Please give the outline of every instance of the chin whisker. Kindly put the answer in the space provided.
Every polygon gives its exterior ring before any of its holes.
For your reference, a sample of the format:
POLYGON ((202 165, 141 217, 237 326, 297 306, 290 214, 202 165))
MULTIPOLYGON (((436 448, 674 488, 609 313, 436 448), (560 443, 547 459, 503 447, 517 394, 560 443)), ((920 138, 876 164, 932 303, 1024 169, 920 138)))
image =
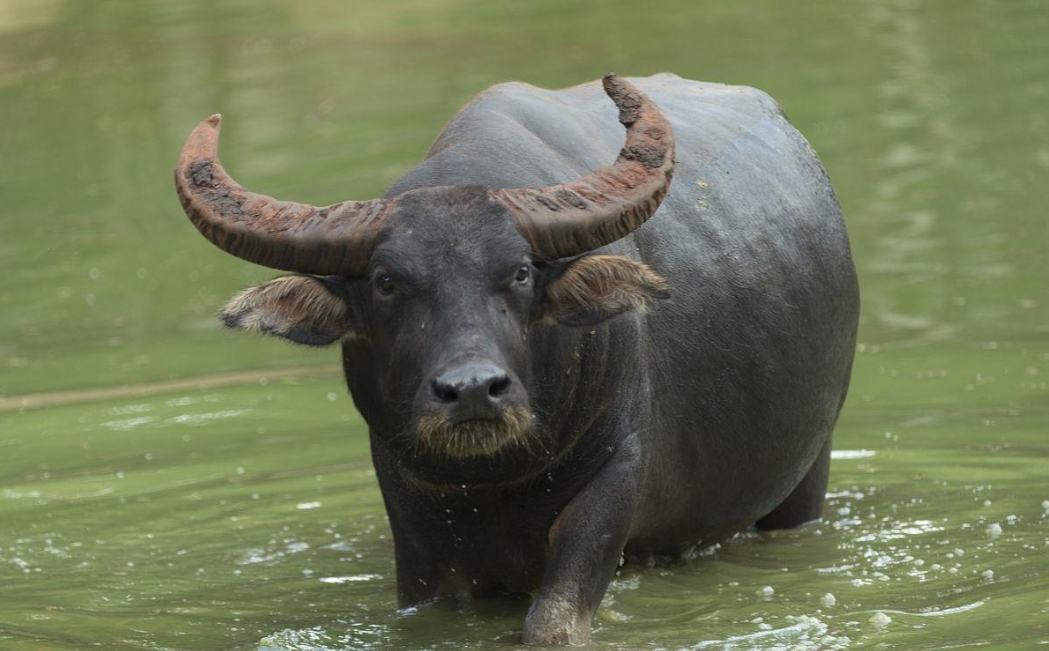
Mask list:
POLYGON ((490 420, 475 420, 454 424, 445 417, 434 414, 427 414, 420 417, 416 429, 419 445, 441 455, 460 458, 492 455, 513 447, 522 448, 532 454, 533 438, 530 434, 535 418, 527 408, 517 406, 504 409, 499 418, 490 420))

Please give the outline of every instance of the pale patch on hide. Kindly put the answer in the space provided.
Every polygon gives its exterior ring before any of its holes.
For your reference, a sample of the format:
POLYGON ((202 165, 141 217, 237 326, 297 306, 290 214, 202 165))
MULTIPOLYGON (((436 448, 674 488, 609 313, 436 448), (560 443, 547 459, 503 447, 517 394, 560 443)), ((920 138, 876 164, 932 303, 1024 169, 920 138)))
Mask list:
POLYGON ((417 427, 417 434, 422 445, 439 454, 457 458, 461 458, 492 455, 508 446, 531 448, 531 442, 528 435, 533 422, 533 415, 528 409, 518 406, 504 409, 500 418, 493 420, 473 420, 455 424, 442 416, 427 414, 420 418, 417 427))
POLYGON ((355 337, 349 329, 347 307, 345 303, 331 293, 318 281, 307 276, 286 276, 245 290, 231 299, 222 313, 222 320, 228 327, 254 332, 279 336, 307 345, 325 345, 341 339, 355 337))
POLYGON ((669 285, 665 279, 643 263, 621 256, 596 255, 582 258, 572 263, 562 275, 552 282, 547 291, 551 306, 549 316, 559 322, 571 325, 596 323, 614 315, 630 310, 646 310, 651 302, 657 299, 669 298, 669 285))

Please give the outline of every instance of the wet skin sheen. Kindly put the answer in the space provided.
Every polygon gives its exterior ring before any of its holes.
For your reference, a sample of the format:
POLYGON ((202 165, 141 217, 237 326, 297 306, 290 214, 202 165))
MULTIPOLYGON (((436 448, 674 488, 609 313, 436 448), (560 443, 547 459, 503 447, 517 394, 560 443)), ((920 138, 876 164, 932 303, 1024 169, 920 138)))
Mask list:
MULTIPOLYGON (((537 591, 523 631, 526 643, 562 643, 588 640, 591 619, 622 556, 671 558, 696 545, 713 543, 756 523, 761 528, 792 527, 819 517, 829 466, 830 436, 848 385, 857 325, 858 289, 838 204, 819 160, 771 99, 754 89, 706 84, 663 75, 635 81, 671 120, 677 143, 676 177, 658 214, 632 235, 581 259, 535 262, 505 209, 487 199, 486 188, 547 186, 577 178, 613 160, 623 137, 612 108, 597 83, 554 92, 514 83, 490 89, 465 108, 441 133, 426 160, 394 185, 385 197, 401 197, 370 260, 367 278, 317 278, 346 316, 343 361, 353 400, 370 428, 372 453, 396 545, 399 602, 406 606, 445 596, 537 591), (473 382, 465 368, 494 369, 500 379, 486 400, 533 414, 523 442, 483 454, 460 454, 420 437, 422 420, 468 394, 448 383, 449 374, 473 382), (669 284, 669 298, 617 316, 591 295, 585 317, 567 317, 556 289, 606 254, 642 262, 669 284)), ((255 312, 296 321, 249 290, 226 311, 229 325, 248 328, 255 312)), ((305 326, 261 328, 316 345, 306 310, 305 326)))

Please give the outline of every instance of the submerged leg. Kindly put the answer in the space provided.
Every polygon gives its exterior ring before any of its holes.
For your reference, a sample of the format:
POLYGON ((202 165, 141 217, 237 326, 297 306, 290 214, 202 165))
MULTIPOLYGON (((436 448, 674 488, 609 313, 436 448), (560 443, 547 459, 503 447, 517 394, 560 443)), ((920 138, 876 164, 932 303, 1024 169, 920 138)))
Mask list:
POLYGON ((768 514, 756 522, 756 528, 760 530, 769 530, 791 528, 819 519, 827 488, 830 461, 831 441, 829 437, 815 461, 799 485, 789 494, 787 498, 768 514))
POLYGON ((631 522, 637 503, 637 482, 639 458, 636 441, 632 440, 622 446, 611 459, 570 502, 557 517, 548 534, 547 564, 540 588, 526 618, 523 635, 524 644, 544 646, 585 644, 589 641, 592 619, 615 571, 628 536, 631 522))

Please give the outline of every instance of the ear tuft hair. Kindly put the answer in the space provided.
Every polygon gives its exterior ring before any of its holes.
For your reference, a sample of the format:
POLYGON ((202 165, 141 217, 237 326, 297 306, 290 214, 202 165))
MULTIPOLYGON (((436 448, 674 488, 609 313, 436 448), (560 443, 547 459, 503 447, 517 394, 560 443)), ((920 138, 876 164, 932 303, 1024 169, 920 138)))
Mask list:
POLYGON ((547 289, 548 315, 558 322, 567 325, 592 325, 629 310, 646 310, 654 300, 670 298, 668 282, 644 263, 623 256, 595 255, 581 258, 569 263, 566 269, 550 283, 547 289))
POLYGON ((344 300, 335 295, 318 279, 308 276, 287 276, 247 289, 233 297, 226 306, 220 317, 224 324, 230 328, 278 336, 300 343, 313 346, 327 345, 352 334, 349 330, 348 308, 344 300))

